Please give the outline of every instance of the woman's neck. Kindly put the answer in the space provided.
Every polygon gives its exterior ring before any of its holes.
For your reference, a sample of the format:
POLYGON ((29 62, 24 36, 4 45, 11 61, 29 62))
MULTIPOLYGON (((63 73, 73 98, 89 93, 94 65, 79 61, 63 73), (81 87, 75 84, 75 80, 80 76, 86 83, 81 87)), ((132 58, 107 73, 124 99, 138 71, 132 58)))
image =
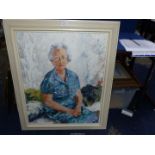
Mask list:
POLYGON ((56 72, 60 78, 64 81, 65 81, 65 77, 66 73, 65 70, 56 70, 56 72))
POLYGON ((57 74, 62 75, 66 74, 65 73, 65 70, 56 70, 57 74))

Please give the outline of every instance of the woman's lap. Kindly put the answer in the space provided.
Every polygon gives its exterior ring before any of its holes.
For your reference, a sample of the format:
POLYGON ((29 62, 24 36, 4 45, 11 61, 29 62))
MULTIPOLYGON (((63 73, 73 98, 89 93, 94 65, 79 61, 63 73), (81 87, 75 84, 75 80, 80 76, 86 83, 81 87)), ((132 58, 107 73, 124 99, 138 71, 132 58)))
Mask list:
POLYGON ((66 113, 58 112, 54 113, 51 111, 50 113, 50 110, 46 111, 47 117, 52 120, 58 123, 97 123, 98 121, 98 117, 96 113, 94 112, 89 111, 86 107, 82 107, 81 114, 80 116, 76 117, 66 113))

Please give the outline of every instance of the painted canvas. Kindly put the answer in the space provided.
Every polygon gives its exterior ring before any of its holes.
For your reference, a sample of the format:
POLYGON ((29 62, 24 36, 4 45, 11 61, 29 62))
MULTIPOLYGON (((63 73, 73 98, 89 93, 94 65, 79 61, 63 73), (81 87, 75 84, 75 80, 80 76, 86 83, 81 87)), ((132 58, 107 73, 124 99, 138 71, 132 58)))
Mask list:
POLYGON ((42 123, 46 122, 61 123, 98 123, 99 119, 100 111, 100 102, 102 87, 104 84, 104 79, 105 65, 108 37, 108 33, 90 32, 61 32, 57 31, 51 32, 44 32, 18 31, 16 34, 18 52, 19 52, 22 75, 26 100, 27 114, 29 122, 34 123, 42 123), (61 78, 61 73, 64 74, 64 78, 65 79, 61 78), (48 98, 52 98, 51 100, 48 98))
POLYGON ((101 129, 106 128, 112 84, 116 51, 119 26, 119 22, 101 21, 48 20, 5 20, 3 23, 8 51, 16 98, 17 106, 20 118, 21 126, 23 130, 76 129, 101 129))

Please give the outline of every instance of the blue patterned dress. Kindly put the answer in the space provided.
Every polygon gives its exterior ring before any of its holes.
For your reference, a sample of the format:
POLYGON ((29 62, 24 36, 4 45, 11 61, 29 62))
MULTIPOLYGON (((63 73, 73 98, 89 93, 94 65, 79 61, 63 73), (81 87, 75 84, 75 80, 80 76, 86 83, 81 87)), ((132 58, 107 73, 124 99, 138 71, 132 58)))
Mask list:
MULTIPOLYGON (((41 93, 46 94, 52 94, 53 98, 53 100, 64 106, 69 108, 74 109, 76 105, 75 100, 75 96, 77 92, 80 88, 80 85, 78 76, 72 71, 68 69, 66 69, 66 81, 64 82, 57 74, 54 68, 53 70, 52 70, 46 74, 42 82, 40 87, 41 93)), ((59 112, 51 108, 44 104, 44 108, 46 115, 47 113, 48 118, 56 122, 61 123, 96 123, 98 122, 98 118, 96 114, 96 113, 89 111, 86 107, 82 106, 81 111, 81 115, 76 117, 71 115, 67 113, 59 112)))

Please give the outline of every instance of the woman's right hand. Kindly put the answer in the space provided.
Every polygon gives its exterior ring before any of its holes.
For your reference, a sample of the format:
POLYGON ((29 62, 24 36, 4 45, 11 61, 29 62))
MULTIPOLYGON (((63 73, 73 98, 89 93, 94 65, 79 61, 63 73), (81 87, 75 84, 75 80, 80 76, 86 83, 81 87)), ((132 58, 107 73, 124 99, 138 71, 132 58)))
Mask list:
POLYGON ((67 111, 66 112, 71 115, 74 115, 74 110, 72 109, 67 109, 67 111))
POLYGON ((76 110, 77 109, 68 109, 67 112, 69 114, 76 117, 80 115, 76 110))

